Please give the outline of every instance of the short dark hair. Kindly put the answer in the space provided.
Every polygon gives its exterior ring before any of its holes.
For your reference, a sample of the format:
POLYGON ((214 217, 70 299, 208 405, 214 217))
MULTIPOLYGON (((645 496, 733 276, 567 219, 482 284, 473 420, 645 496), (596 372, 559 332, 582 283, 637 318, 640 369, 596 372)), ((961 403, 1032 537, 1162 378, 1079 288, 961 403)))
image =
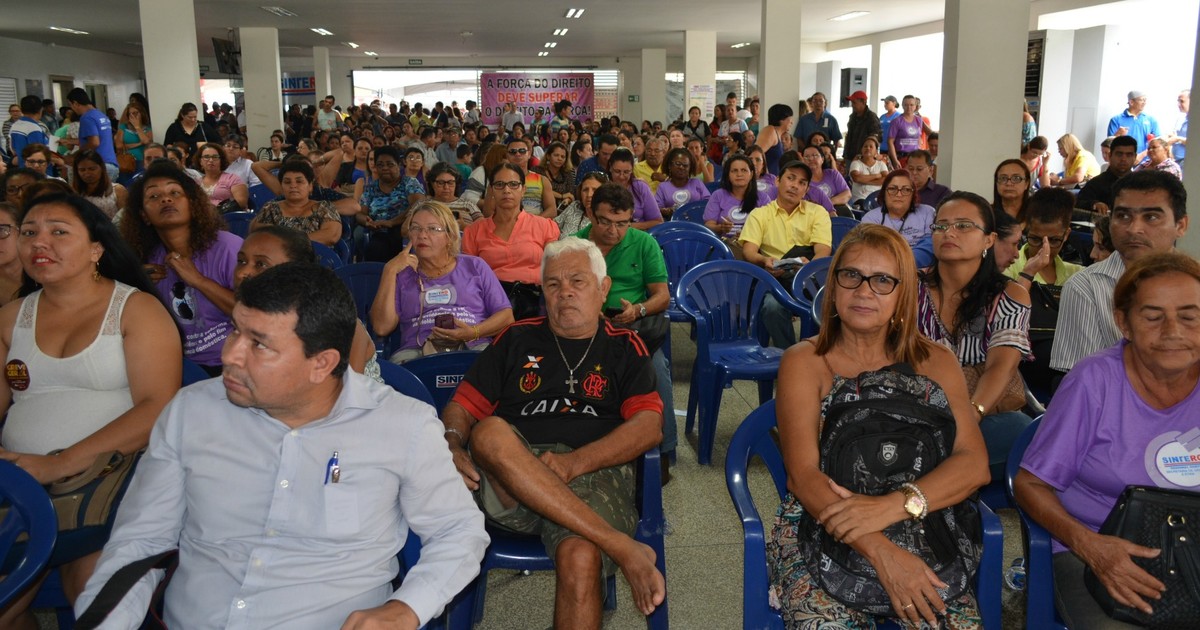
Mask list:
POLYGON ((391 145, 384 145, 386 146, 376 148, 375 151, 374 161, 377 162, 382 157, 391 157, 399 165, 402 161, 401 152, 395 147, 391 145))
POLYGON ((634 208, 634 201, 630 190, 616 183, 609 182, 601 185, 593 194, 591 205, 591 210, 593 214, 600 203, 607 204, 613 212, 632 212, 634 208))
POLYGON ((35 114, 41 111, 43 108, 41 99, 35 95, 26 95, 20 99, 20 109, 23 114, 35 114))
POLYGON ((1026 221, 1044 224, 1061 224, 1064 229, 1069 227, 1073 211, 1075 195, 1062 188, 1056 187, 1046 187, 1039 190, 1029 197, 1024 206, 1024 217, 1026 221))
POLYGON ((1109 145, 1110 152, 1121 147, 1126 147, 1133 148, 1136 154, 1137 150, 1137 140, 1131 136, 1115 136, 1109 145))
POLYGON ((598 145, 620 146, 620 142, 616 135, 609 133, 604 133, 599 136, 598 141, 598 145))
POLYGON ((614 162, 624 162, 632 165, 635 161, 635 157, 630 149, 622 147, 615 150, 609 158, 609 168, 610 172, 614 162))
POLYGON ((69 91, 66 98, 68 102, 83 105, 94 105, 86 90, 80 87, 76 87, 69 91))
POLYGON ((922 149, 916 149, 918 150, 911 151, 908 155, 908 159, 910 160, 914 157, 918 157, 924 159, 926 164, 933 165, 933 159, 932 155, 929 151, 922 149))
POLYGON ((248 241, 251 236, 259 234, 269 235, 279 239, 288 258, 287 262, 310 263, 319 263, 318 259, 312 246, 312 242, 305 233, 297 229, 275 224, 260 224, 258 228, 253 229, 246 238, 248 241))
POLYGON ((426 177, 426 184, 427 192, 432 196, 434 188, 433 183, 438 177, 444 174, 449 174, 454 177, 456 190, 461 184, 462 175, 455 166, 446 162, 439 162, 433 165, 426 177))
POLYGON ((1181 221, 1186 215, 1187 192, 1182 183, 1177 177, 1165 171, 1153 170, 1139 170, 1131 173, 1119 179, 1112 187, 1112 193, 1114 201, 1124 190, 1147 192, 1161 190, 1165 191, 1168 195, 1175 222, 1181 221))
POLYGON ((305 357, 311 357, 327 349, 336 350, 341 357, 331 373, 332 377, 341 377, 348 366, 348 357, 357 326, 356 307, 349 290, 333 271, 318 264, 289 262, 268 269, 261 274, 245 281, 236 291, 235 300, 247 308, 271 314, 297 313, 297 321, 294 331, 303 343, 305 357))
POLYGON ((787 104, 778 103, 769 107, 767 112, 768 124, 772 126, 777 126, 781 124, 784 119, 794 116, 794 110, 787 104))
POLYGON ((428 126, 423 126, 420 131, 419 138, 423 140, 429 137, 436 135, 436 129, 432 127, 428 126))
POLYGON ((287 173, 298 173, 304 176, 310 184, 315 184, 315 174, 313 169, 311 163, 303 159, 293 159, 284 161, 279 168, 278 173, 278 179, 281 183, 287 173))
POLYGON ((730 98, 737 98, 737 96, 736 92, 730 91, 732 92, 728 92, 725 98, 727 100, 730 98))

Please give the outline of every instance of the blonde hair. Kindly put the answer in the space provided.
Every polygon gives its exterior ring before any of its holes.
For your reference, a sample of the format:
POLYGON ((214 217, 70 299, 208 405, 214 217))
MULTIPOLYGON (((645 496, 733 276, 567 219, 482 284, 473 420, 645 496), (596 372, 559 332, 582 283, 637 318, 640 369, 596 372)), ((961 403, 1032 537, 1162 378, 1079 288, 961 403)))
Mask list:
POLYGON ((932 344, 920 334, 917 324, 918 275, 915 260, 910 246, 896 230, 878 224, 861 224, 849 232, 842 241, 833 257, 824 286, 828 288, 822 307, 821 317, 822 325, 816 344, 817 355, 824 355, 832 350, 841 337, 841 322, 834 297, 836 271, 847 256, 861 248, 877 250, 897 261, 899 281, 896 289, 899 293, 886 340, 886 349, 892 360, 916 366, 929 358, 932 344))
POLYGON ((450 208, 444 203, 433 200, 424 200, 411 209, 407 222, 410 230, 412 221, 418 213, 425 212, 431 214, 446 231, 448 239, 448 252, 452 258, 460 255, 460 235, 459 226, 450 208))
POLYGON ((1059 138, 1057 142, 1067 154, 1068 158, 1072 158, 1083 150, 1082 144, 1075 135, 1068 133, 1059 138))

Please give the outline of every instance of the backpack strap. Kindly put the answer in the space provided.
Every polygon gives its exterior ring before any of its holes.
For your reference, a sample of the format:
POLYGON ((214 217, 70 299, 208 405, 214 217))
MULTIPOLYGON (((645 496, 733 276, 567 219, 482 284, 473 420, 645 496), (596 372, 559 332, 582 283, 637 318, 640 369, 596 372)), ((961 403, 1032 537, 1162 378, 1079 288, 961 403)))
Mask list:
POLYGON ((76 621, 75 627, 84 630, 98 627, 119 604, 132 587, 153 569, 170 569, 178 561, 178 549, 171 549, 155 555, 135 561, 117 570, 104 585, 91 604, 76 621))

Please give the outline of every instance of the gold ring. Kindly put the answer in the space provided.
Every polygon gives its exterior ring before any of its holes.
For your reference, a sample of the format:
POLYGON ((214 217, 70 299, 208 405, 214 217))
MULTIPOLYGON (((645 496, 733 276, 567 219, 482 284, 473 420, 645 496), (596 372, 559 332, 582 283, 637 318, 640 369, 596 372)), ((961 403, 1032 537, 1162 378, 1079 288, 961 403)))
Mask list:
POLYGON ((910 603, 902 608, 902 610, 906 610, 913 607, 915 605, 910 603))

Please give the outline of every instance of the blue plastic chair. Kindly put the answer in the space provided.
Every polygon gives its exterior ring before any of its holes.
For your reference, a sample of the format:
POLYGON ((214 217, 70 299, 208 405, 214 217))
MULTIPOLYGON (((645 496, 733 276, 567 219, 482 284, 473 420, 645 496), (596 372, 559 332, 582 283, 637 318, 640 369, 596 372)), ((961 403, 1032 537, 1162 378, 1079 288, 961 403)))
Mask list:
POLYGON ((716 236, 714 232, 701 223, 695 223, 688 221, 667 221, 654 225, 645 231, 656 238, 669 232, 684 231, 701 232, 716 236))
POLYGON ((347 265, 333 269, 335 273, 349 288, 355 302, 358 317, 364 324, 379 350, 382 342, 374 332, 370 323, 369 311, 376 295, 385 263, 375 262, 361 262, 347 265))
POLYGON ((245 211, 243 212, 232 212, 221 215, 228 226, 228 231, 244 239, 248 235, 251 221, 256 217, 254 212, 245 211))
POLYGON ((812 260, 801 268, 792 279, 791 294, 805 310, 805 314, 801 318, 801 338, 807 338, 817 334, 819 327, 819 311, 813 311, 813 304, 817 295, 827 283, 832 257, 823 257, 812 260))
POLYGON ((353 261, 354 247, 353 234, 357 224, 353 216, 347 216, 343 215, 340 217, 343 226, 341 240, 345 243, 348 254, 345 258, 345 262, 348 264, 353 261))
POLYGON ((182 382, 182 386, 185 387, 198 382, 212 378, 204 369, 194 362, 185 358, 183 359, 182 382))
MULTIPOLYGON (((473 608, 473 622, 482 620, 485 603, 487 574, 492 568, 522 571, 554 570, 554 562, 546 553, 539 536, 510 533, 489 527, 488 531, 491 541, 474 587, 463 602, 473 608)), ((636 466, 636 502, 640 516, 634 535, 635 539, 651 547, 656 555, 656 566, 666 579, 664 532, 665 524, 662 506, 662 486, 659 448, 655 446, 638 458, 636 466)), ((653 630, 666 630, 668 626, 669 589, 668 596, 646 619, 647 627, 653 630)), ((616 576, 610 576, 606 581, 605 608, 611 610, 616 608, 616 576)))
POLYGON ((758 381, 760 404, 772 398, 774 383, 784 349, 767 346, 767 334, 761 323, 760 310, 764 299, 769 294, 797 316, 805 316, 805 308, 794 300, 769 273, 753 264, 734 260, 704 262, 685 273, 676 287, 676 303, 696 324, 697 353, 692 373, 685 431, 690 432, 697 417, 699 426, 698 460, 702 464, 710 464, 721 398, 724 390, 737 378, 758 381))
POLYGON ((671 217, 671 221, 676 222, 689 222, 703 225, 704 221, 703 217, 705 209, 707 205, 707 200, 700 200, 687 203, 674 211, 671 217))
POLYGON ((842 240, 848 232, 860 223, 858 220, 847 217, 839 217, 831 217, 832 227, 832 250, 836 251, 842 240))
POLYGON ((710 193, 715 191, 720 188, 720 182, 721 181, 717 180, 712 182, 706 183, 705 186, 710 193))
POLYGON ((249 194, 253 208, 260 209, 268 202, 273 201, 277 196, 269 187, 264 184, 259 184, 249 188, 249 194))
MULTIPOLYGON (((768 469, 780 500, 787 494, 787 477, 779 447, 770 433, 776 425, 775 401, 769 401, 750 413, 737 429, 731 441, 726 461, 726 479, 727 487, 744 529, 743 627, 747 629, 783 629, 781 615, 768 604, 768 577, 766 561, 766 532, 747 483, 747 473, 752 458, 759 457, 768 469)), ((983 551, 976 581, 976 594, 985 630, 1001 629, 1001 567, 1003 548, 1003 531, 999 519, 987 505, 978 502, 982 523, 983 551)), ((880 627, 897 627, 882 623, 880 627)), ((1030 624, 1030 628, 1044 627, 1030 624)))
POLYGON ((425 387, 433 399, 433 404, 440 414, 454 394, 460 381, 479 356, 480 352, 468 350, 433 354, 421 357, 404 363, 402 367, 416 376, 425 387))
POLYGON ((351 250, 350 241, 347 239, 339 239, 333 248, 341 260, 343 266, 351 262, 351 250))
POLYGON ((880 191, 874 191, 865 197, 865 206, 868 211, 878 208, 881 206, 879 201, 880 191))
POLYGON ((323 244, 316 242, 312 242, 311 244, 320 264, 330 269, 336 270, 346 265, 343 258, 333 249, 323 244))
POLYGON ((701 263, 716 260, 733 260, 733 255, 728 246, 704 226, 686 222, 676 224, 665 223, 655 227, 676 225, 696 226, 700 229, 686 228, 665 229, 651 232, 662 250, 668 273, 668 285, 672 297, 667 313, 671 322, 691 322, 691 318, 675 304, 674 293, 679 281, 686 272, 701 263))
POLYGON ((384 382, 400 393, 430 405, 436 408, 436 402, 422 381, 414 374, 404 367, 387 361, 379 361, 380 373, 384 382))
POLYGON ((1013 488, 1015 478, 1020 470, 1020 463, 1041 422, 1040 416, 1024 430, 1013 444, 1006 466, 1006 476, 1007 492, 1021 519, 1026 566, 1026 627, 1053 630, 1065 630, 1066 626, 1056 610, 1054 592, 1053 556, 1051 536, 1047 530, 1028 516, 1015 502, 1013 488))
POLYGON ((13 463, 0 460, 0 499, 10 507, 0 526, 0 559, 6 558, 20 534, 28 534, 24 555, 5 576, 0 577, 0 608, 4 607, 25 591, 39 576, 48 562, 57 538, 57 518, 49 497, 43 487, 30 475, 13 463))
POLYGON ((825 287, 820 287, 812 300, 812 306, 810 315, 818 330, 818 332, 822 323, 822 312, 825 295, 825 287))

